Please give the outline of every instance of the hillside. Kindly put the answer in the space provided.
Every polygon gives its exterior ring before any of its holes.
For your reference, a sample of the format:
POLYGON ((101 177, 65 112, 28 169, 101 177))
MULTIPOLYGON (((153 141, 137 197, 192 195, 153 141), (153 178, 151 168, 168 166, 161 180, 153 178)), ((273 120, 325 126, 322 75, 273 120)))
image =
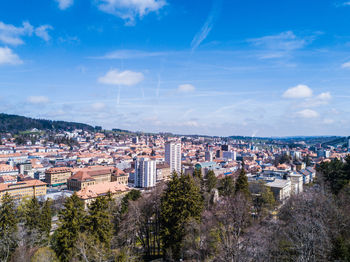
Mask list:
POLYGON ((16 132, 30 130, 34 128, 41 130, 62 130, 67 131, 76 129, 80 129, 88 131, 93 131, 95 127, 85 124, 72 122, 60 121, 45 120, 41 119, 35 119, 27 117, 16 115, 12 115, 0 113, 0 132, 11 132, 15 133, 16 132))

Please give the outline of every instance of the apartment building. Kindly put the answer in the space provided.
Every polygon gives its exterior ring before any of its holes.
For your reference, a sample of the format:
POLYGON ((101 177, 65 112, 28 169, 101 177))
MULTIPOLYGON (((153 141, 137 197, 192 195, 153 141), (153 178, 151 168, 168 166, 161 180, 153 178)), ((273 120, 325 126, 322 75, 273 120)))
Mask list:
POLYGON ((50 186, 57 186, 62 185, 67 183, 68 178, 70 178, 72 174, 72 170, 71 168, 63 167, 53 167, 55 168, 51 168, 45 171, 45 182, 50 186))
POLYGON ((12 184, 8 183, 9 184, 0 184, 0 199, 7 193, 12 197, 15 199, 21 199, 27 197, 37 197, 46 195, 47 185, 47 184, 39 180, 38 180, 32 179, 34 180, 27 180, 12 184))

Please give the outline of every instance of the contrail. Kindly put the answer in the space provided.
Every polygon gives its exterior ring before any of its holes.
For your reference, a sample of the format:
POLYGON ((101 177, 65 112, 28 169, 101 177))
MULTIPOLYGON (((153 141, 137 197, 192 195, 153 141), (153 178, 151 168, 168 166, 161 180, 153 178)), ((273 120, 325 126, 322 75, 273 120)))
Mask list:
POLYGON ((191 46, 192 52, 206 39, 213 27, 217 17, 219 15, 222 3, 222 0, 213 0, 213 6, 209 15, 201 29, 197 33, 194 37, 191 43, 191 46))

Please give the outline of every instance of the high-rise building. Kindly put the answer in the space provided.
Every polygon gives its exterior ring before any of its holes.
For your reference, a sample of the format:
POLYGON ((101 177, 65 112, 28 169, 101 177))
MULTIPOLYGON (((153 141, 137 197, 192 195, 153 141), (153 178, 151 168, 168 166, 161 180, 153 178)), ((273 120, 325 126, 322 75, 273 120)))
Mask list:
POLYGON ((135 187, 143 188, 154 187, 156 183, 156 161, 152 160, 148 158, 140 158, 136 160, 135 165, 135 176, 134 183, 135 187))
POLYGON ((165 145, 165 160, 168 165, 169 163, 170 168, 170 172, 177 171, 175 172, 180 173, 181 171, 181 143, 177 142, 167 142, 165 145))
POLYGON ((213 152, 208 150, 206 151, 205 152, 205 161, 212 162, 213 160, 213 152))

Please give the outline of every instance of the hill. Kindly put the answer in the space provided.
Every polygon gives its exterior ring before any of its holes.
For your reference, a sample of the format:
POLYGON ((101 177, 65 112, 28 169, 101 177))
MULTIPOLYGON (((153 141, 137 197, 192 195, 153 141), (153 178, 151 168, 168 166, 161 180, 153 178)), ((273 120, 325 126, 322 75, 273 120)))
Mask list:
POLYGON ((56 121, 40 119, 35 119, 27 117, 16 115, 12 115, 0 113, 0 132, 10 132, 15 133, 21 131, 31 130, 31 129, 35 128, 39 130, 59 130, 68 131, 76 129, 81 129, 87 131, 94 131, 94 127, 86 124, 73 122, 60 121, 56 121))

